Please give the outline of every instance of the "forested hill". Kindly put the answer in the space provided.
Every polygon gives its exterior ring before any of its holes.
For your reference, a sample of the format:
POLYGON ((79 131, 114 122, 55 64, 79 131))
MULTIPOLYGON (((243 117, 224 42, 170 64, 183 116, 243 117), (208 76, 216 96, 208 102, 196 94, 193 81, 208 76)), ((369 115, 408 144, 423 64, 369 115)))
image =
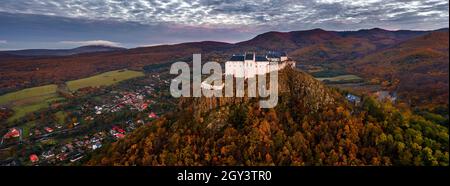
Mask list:
POLYGON ((413 114, 407 110, 399 110, 386 103, 380 103, 369 97, 364 97, 361 105, 354 105, 346 101, 341 92, 328 88, 305 73, 297 70, 286 69, 280 72, 279 82, 280 92, 278 105, 272 109, 263 109, 259 108, 257 99, 239 98, 185 98, 180 100, 178 111, 167 114, 159 119, 140 128, 125 138, 107 146, 96 152, 86 164, 91 165, 258 165, 444 165, 448 166, 449 158, 449 149, 448 128, 413 114))

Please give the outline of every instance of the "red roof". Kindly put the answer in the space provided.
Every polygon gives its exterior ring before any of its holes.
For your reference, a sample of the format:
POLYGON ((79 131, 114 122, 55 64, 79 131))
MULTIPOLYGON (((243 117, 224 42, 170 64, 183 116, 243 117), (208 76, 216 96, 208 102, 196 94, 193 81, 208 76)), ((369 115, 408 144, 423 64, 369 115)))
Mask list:
POLYGON ((45 127, 45 130, 50 133, 51 132, 53 132, 53 129, 49 127, 45 127))
POLYGON ((4 135, 4 138, 7 138, 5 139, 13 137, 18 137, 20 136, 20 132, 17 128, 13 128, 9 130, 9 132, 4 135))
POLYGON ((158 116, 153 112, 152 112, 147 116, 150 118, 156 118, 158 116))
POLYGON ((117 126, 113 126, 113 130, 115 130, 117 132, 121 133, 125 133, 125 131, 121 128, 117 126))
POLYGON ((29 158, 31 162, 34 162, 32 163, 39 161, 39 159, 37 155, 35 154, 31 154, 29 158))

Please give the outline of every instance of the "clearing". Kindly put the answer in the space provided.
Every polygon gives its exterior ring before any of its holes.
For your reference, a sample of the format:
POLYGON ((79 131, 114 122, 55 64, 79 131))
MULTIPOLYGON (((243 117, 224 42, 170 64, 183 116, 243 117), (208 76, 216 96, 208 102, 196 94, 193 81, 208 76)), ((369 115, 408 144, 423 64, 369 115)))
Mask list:
POLYGON ((89 87, 96 87, 113 85, 113 84, 126 80, 138 77, 144 76, 143 72, 128 70, 115 70, 117 71, 112 71, 100 74, 86 78, 70 81, 66 83, 70 91, 75 91, 82 88, 89 87))
MULTIPOLYGON (((54 84, 48 85, 30 88, 25 89, 0 96, 0 105, 5 105, 13 110, 14 114, 8 120, 8 122, 12 122, 25 116, 28 114, 50 106, 50 104, 56 101, 64 100, 65 99, 57 94, 58 86, 54 84)), ((143 72, 128 70, 116 70, 81 79, 65 82, 70 91, 75 91, 81 88, 107 86, 126 80, 138 77, 144 76, 143 72)), ((58 122, 64 122, 65 116, 60 113, 57 116, 58 122)))
POLYGON ((355 75, 348 74, 346 75, 342 75, 331 77, 324 77, 316 78, 317 80, 324 81, 335 82, 352 81, 358 81, 363 79, 355 75))

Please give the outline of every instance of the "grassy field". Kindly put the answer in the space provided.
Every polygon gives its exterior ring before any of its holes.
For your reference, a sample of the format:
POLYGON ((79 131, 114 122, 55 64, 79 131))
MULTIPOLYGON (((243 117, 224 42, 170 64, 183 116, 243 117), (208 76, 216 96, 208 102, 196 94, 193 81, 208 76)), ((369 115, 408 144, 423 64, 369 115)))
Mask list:
POLYGON ((309 71, 313 77, 320 78, 334 77, 344 75, 348 74, 347 73, 343 71, 339 70, 322 70, 318 71, 312 71, 314 72, 309 71))
POLYGON ((136 71, 126 70, 118 70, 116 71, 112 71, 93 76, 87 78, 70 81, 66 83, 70 91, 75 91, 81 88, 89 87, 93 87, 106 86, 112 85, 121 81, 138 77, 144 76, 144 73, 136 71))
POLYGON ((56 93, 57 89, 57 85, 44 85, 46 86, 33 87, 10 93, 0 96, 0 104, 5 104, 9 106, 14 111, 14 115, 7 120, 11 122, 24 116, 29 113, 34 112, 40 109, 48 107, 49 103, 61 99, 56 93))
POLYGON ((47 108, 52 102, 64 99, 65 98, 59 97, 55 94, 56 95, 52 95, 40 97, 34 100, 34 102, 21 103, 19 102, 13 102, 14 106, 13 105, 12 110, 14 110, 14 114, 12 117, 8 118, 8 121, 11 122, 15 120, 25 116, 26 114, 34 112, 44 108, 47 108))
MULTIPOLYGON (((25 116, 29 113, 35 112, 41 109, 47 108, 52 102, 65 99, 57 94, 58 85, 51 84, 53 85, 48 85, 30 88, 25 89, 0 96, 0 105, 6 105, 14 111, 13 117, 8 118, 8 122, 12 122, 25 116)), ((88 87, 107 86, 126 80, 138 77, 144 76, 144 73, 136 71, 126 70, 118 70, 104 73, 86 78, 66 82, 67 86, 70 91, 75 91, 81 88, 88 87)), ((65 117, 65 113, 56 113, 57 118, 59 123, 64 123, 65 117)))
POLYGON ((355 75, 340 75, 338 76, 331 77, 315 78, 321 81, 340 82, 345 81, 350 81, 361 80, 363 79, 355 75))
POLYGON ((46 86, 41 86, 37 87, 29 88, 14 92, 10 93, 0 96, 0 104, 5 104, 9 102, 16 101, 18 101, 26 99, 38 98, 43 96, 47 96, 53 94, 55 94, 57 89, 57 85, 44 85, 46 86))

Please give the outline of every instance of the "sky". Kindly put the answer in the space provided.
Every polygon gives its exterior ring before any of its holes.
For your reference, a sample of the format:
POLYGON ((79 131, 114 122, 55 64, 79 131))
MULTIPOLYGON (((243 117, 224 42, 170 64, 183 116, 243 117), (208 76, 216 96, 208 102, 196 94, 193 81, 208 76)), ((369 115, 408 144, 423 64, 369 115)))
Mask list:
POLYGON ((126 47, 128 48, 196 41, 212 40, 232 43, 249 39, 259 34, 269 31, 282 31, 305 30, 317 28, 328 30, 352 30, 378 28, 393 30, 405 29, 412 30, 431 30, 448 27, 449 23, 449 0, 443 0, 267 0, 108 0, 1 0, 0 7, 0 50, 35 48, 71 48, 79 46, 97 44, 126 47))

